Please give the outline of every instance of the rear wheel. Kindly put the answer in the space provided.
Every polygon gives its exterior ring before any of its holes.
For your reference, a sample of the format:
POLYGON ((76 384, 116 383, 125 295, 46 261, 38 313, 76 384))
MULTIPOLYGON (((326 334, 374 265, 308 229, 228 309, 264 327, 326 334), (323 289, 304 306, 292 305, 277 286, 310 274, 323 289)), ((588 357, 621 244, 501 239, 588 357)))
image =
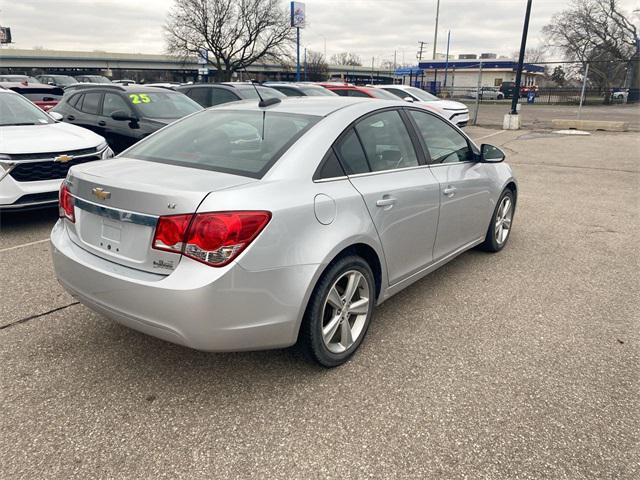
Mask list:
POLYGON ((335 367, 347 361, 359 347, 368 329, 372 317, 375 300, 375 286, 373 273, 365 260, 357 256, 348 256, 338 260, 324 273, 313 292, 303 320, 301 339, 302 347, 313 360, 326 367, 335 367))
POLYGON ((507 189, 502 194, 495 209, 483 243, 478 247, 483 250, 493 252, 499 252, 506 244, 510 235, 515 207, 515 198, 514 194, 511 190, 507 189))

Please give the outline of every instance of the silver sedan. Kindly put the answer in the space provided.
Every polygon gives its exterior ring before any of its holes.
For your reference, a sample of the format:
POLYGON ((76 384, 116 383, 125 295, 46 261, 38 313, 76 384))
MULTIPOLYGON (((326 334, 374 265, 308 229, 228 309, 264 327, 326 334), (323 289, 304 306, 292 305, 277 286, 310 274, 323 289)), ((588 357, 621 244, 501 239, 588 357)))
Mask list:
POLYGON ((497 252, 506 245, 511 230, 517 195, 517 184, 501 150, 489 145, 477 146, 457 127, 437 115, 403 102, 336 97, 292 98, 263 107, 252 101, 233 103, 196 113, 164 128, 113 159, 72 167, 60 191, 60 219, 51 233, 55 271, 62 285, 83 304, 107 317, 135 329, 172 342, 207 351, 234 351, 284 347, 298 343, 319 363, 330 368, 346 361, 360 346, 372 319, 374 307, 471 247, 497 252))

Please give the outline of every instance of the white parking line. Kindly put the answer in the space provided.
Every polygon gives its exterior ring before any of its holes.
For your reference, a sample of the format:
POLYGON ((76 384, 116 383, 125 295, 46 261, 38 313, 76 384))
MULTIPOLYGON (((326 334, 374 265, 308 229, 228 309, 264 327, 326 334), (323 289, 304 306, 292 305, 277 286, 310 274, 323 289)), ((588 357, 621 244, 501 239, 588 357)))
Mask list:
POLYGON ((1 253, 13 250, 24 247, 26 247, 38 244, 44 243, 49 241, 49 238, 45 238, 47 239, 44 239, 27 243, 10 247, 2 249, 0 249, 0 253, 1 253))
POLYGON ((474 139, 475 140, 480 140, 492 137, 505 132, 507 130, 501 130, 484 136, 474 139))

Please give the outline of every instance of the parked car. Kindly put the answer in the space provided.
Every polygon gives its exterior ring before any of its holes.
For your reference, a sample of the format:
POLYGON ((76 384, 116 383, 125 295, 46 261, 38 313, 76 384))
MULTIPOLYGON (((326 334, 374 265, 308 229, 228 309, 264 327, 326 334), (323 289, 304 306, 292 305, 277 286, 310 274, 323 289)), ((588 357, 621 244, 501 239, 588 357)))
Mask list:
POLYGON ((0 88, 0 210, 14 210, 31 208, 57 204, 58 198, 58 189, 71 166, 113 156, 104 139, 90 131, 68 124, 57 122, 53 114, 49 115, 19 94, 7 89, 0 88))
POLYGON ((41 82, 35 77, 24 75, 14 75, 11 74, 7 75, 0 75, 0 82, 17 83, 29 83, 40 84, 41 82))
POLYGON ((615 102, 626 103, 627 101, 628 96, 629 92, 629 89, 617 89, 612 92, 611 96, 612 100, 617 101, 615 102))
POLYGON ((183 84, 176 82, 160 82, 158 83, 151 83, 145 84, 146 86, 153 87, 157 87, 169 89, 174 90, 179 86, 183 84))
POLYGON ((165 340, 210 352, 286 347, 297 342, 323 366, 332 367, 347 361, 360 345, 372 320, 374 307, 474 245, 496 253, 508 243, 516 202, 516 181, 499 148, 488 145, 477 146, 467 135, 437 115, 401 101, 378 102, 357 98, 304 98, 259 107, 258 102, 235 102, 200 112, 173 124, 142 141, 112 161, 74 167, 61 190, 61 218, 51 233, 54 269, 61 284, 83 304, 120 323, 165 340))
POLYGON ((466 126, 469 120, 469 111, 467 106, 461 103, 449 100, 443 100, 421 89, 415 87, 403 85, 383 85, 376 87, 387 91, 406 101, 434 110, 448 120, 460 127, 466 126))
POLYGON ((178 119, 202 109, 199 105, 180 93, 163 89, 138 85, 132 86, 111 85, 97 85, 93 88, 81 89, 64 96, 62 100, 53 110, 63 116, 64 121, 89 129, 100 135, 104 136, 114 152, 119 153, 143 138, 178 119))
MULTIPOLYGON (((485 86, 481 87, 479 96, 481 100, 501 100, 505 98, 504 93, 500 91, 498 87, 493 87, 485 86)), ((478 88, 474 88, 469 91, 468 97, 475 99, 479 98, 478 97, 478 88)))
POLYGON ((257 89, 260 94, 264 99, 274 98, 285 99, 285 95, 271 88, 258 85, 254 85, 249 82, 240 82, 234 83, 230 82, 228 83, 206 84, 193 84, 178 86, 175 90, 184 94, 205 108, 226 103, 242 100, 254 99, 258 99, 257 89))
POLYGON ((513 98, 513 97, 516 92, 515 82, 508 81, 506 82, 502 82, 502 83, 499 88, 499 91, 503 93, 504 97, 504 98, 508 99, 513 98))
POLYGON ((112 83, 122 85, 126 85, 124 86, 131 85, 135 85, 137 82, 133 80, 127 79, 120 79, 118 80, 113 80, 112 83))
POLYGON ((80 83, 97 83, 101 84, 108 83, 112 83, 110 79, 104 76, 98 75, 79 75, 74 78, 80 83))
POLYGON ((115 85, 112 83, 81 83, 77 82, 75 83, 64 87, 64 93, 67 94, 71 92, 99 87, 111 87, 115 85))
POLYGON ((266 82, 262 85, 276 90, 287 96, 295 97, 308 96, 334 96, 335 94, 320 86, 311 84, 280 83, 274 82, 266 82))
POLYGON ((73 77, 65 75, 54 75, 46 74, 44 75, 40 75, 36 77, 41 83, 64 88, 78 83, 73 77))
POLYGON ((56 106, 63 96, 64 92, 60 87, 55 87, 39 83, 16 83, 4 82, 0 84, 1 88, 9 89, 23 96, 32 102, 42 110, 47 111, 56 106))
POLYGON ((361 87, 350 85, 325 85, 324 88, 340 96, 368 98, 374 98, 398 101, 398 96, 384 90, 371 87, 361 87))

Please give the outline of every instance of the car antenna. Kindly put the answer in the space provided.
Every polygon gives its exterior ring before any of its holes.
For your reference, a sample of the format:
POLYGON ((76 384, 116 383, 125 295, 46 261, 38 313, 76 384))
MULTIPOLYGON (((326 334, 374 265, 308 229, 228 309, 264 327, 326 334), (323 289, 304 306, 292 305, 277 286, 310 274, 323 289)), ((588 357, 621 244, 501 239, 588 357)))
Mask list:
MULTIPOLYGON (((249 81, 254 88, 260 100, 258 105, 260 108, 264 108, 280 103, 281 101, 280 99, 275 97, 269 98, 265 100, 261 95, 256 85, 256 81, 249 78, 249 80, 249 81)), ((244 71, 247 75, 248 78, 249 74, 245 67, 243 67, 244 71)))

